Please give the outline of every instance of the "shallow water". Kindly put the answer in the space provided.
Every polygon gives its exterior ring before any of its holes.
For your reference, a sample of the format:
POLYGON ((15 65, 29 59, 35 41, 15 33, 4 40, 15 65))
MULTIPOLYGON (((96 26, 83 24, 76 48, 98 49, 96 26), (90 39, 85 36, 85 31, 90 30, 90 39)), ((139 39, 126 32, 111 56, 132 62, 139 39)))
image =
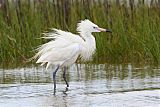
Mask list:
POLYGON ((52 72, 54 67, 50 68, 47 72, 43 67, 36 68, 36 67, 25 68, 7 69, 0 69, 0 107, 156 107, 160 106, 160 68, 152 68, 148 66, 141 67, 137 67, 129 65, 124 66, 108 65, 98 64, 100 65, 85 65, 81 64, 83 65, 78 65, 78 70, 76 65, 72 66, 71 68, 67 70, 67 78, 69 82, 70 86, 66 92, 66 86, 63 80, 62 75, 61 69, 57 74, 57 90, 56 95, 53 95, 52 72))

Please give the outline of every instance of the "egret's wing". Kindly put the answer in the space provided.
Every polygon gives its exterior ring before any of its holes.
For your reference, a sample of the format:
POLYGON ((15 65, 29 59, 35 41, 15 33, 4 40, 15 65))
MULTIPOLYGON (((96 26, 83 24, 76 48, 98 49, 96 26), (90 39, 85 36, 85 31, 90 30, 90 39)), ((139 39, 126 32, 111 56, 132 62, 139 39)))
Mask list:
POLYGON ((81 50, 82 46, 80 45, 84 43, 84 40, 80 37, 78 35, 72 34, 72 33, 59 30, 55 29, 56 32, 48 33, 42 38, 51 39, 51 41, 49 41, 49 42, 42 45, 37 49, 38 51, 38 52, 34 57, 34 58, 38 58, 37 63, 42 63, 42 65, 46 63, 47 62, 54 64, 61 64, 65 62, 65 61, 69 59, 67 58, 72 58, 72 57, 77 55, 78 58, 78 54, 79 56, 82 49, 81 50))
POLYGON ((80 36, 69 32, 64 31, 57 29, 53 29, 52 28, 53 32, 46 33, 42 33, 45 35, 41 38, 49 39, 53 39, 54 41, 54 39, 58 39, 62 38, 70 42, 83 43, 84 41, 80 36))
POLYGON ((57 64, 55 63, 60 62, 62 63, 70 58, 71 58, 77 54, 79 54, 79 44, 75 44, 77 43, 70 45, 64 48, 54 48, 50 50, 49 50, 40 56, 40 57, 37 61, 36 63, 47 62, 52 62, 54 65, 54 63, 57 64))
POLYGON ((90 60, 92 57, 92 55, 95 51, 96 50, 92 48, 89 46, 93 44, 87 44, 87 42, 85 42, 83 38, 78 35, 73 34, 69 32, 61 31, 63 30, 53 29, 53 30, 57 32, 54 34, 53 34, 46 36, 54 39, 65 39, 67 42, 72 44, 73 43, 78 43, 80 46, 79 50, 80 48, 80 56, 82 60, 90 60), (56 38, 55 36, 56 33, 56 38))
POLYGON ((83 46, 85 42, 84 41, 80 36, 73 34, 69 32, 61 31, 63 30, 54 29, 55 32, 47 33, 44 34, 45 36, 41 38, 50 39, 52 40, 50 41, 49 42, 44 44, 40 46, 38 47, 40 48, 35 49, 39 52, 33 57, 36 58, 49 51, 53 49, 53 48, 57 49, 60 48, 64 48, 72 44, 77 43, 83 46))

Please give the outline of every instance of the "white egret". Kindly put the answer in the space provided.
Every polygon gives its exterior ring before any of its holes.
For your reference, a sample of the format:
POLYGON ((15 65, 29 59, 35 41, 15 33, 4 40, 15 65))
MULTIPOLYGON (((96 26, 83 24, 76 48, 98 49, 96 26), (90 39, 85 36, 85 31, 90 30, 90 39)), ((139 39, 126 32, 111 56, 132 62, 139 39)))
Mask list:
POLYGON ((32 58, 37 59, 38 59, 36 63, 42 63, 41 65, 47 64, 46 69, 51 65, 55 65, 57 67, 53 73, 54 91, 55 94, 56 86, 56 81, 55 76, 56 78, 56 73, 60 67, 63 68, 64 68, 63 77, 68 88, 69 86, 69 85, 66 79, 66 67, 71 65, 74 64, 78 57, 80 57, 82 61, 83 60, 89 60, 94 52, 95 52, 96 46, 96 44, 94 36, 93 37, 92 32, 102 32, 100 31, 108 32, 112 32, 109 30, 105 29, 98 27, 98 26, 87 19, 80 21, 77 25, 77 30, 79 34, 80 35, 72 34, 72 33, 56 29, 52 29, 54 30, 54 32, 46 33, 44 33, 45 36, 41 38, 50 39, 52 39, 47 43, 43 44, 37 49, 38 51, 34 57, 32 58))

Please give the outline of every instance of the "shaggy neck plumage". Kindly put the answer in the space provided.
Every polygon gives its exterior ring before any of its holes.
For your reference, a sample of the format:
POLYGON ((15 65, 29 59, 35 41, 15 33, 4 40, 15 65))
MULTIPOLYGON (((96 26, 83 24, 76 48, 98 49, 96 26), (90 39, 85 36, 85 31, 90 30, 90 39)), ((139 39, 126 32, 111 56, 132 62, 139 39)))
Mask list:
POLYGON ((94 36, 89 32, 81 32, 80 35, 84 40, 85 41, 85 45, 83 45, 84 47, 83 53, 82 54, 83 58, 81 59, 86 60, 90 60, 91 59, 93 54, 94 54, 96 48, 96 44, 94 36))
POLYGON ((92 47, 93 51, 96 47, 95 39, 93 35, 92 36, 91 32, 81 32, 80 35, 84 40, 88 46, 89 44, 91 49, 92 47))
POLYGON ((87 42, 88 40, 89 42, 91 38, 94 38, 92 34, 89 32, 80 32, 80 36, 87 42))

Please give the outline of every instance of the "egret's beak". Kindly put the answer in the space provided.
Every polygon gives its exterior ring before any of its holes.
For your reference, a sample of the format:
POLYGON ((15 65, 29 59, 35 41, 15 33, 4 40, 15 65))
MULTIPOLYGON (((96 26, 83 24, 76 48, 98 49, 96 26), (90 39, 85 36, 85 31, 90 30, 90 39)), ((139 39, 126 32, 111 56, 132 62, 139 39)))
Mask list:
POLYGON ((106 29, 106 32, 112 33, 112 30, 110 30, 106 29))
POLYGON ((112 33, 112 31, 107 29, 99 28, 97 28, 99 31, 112 33))

